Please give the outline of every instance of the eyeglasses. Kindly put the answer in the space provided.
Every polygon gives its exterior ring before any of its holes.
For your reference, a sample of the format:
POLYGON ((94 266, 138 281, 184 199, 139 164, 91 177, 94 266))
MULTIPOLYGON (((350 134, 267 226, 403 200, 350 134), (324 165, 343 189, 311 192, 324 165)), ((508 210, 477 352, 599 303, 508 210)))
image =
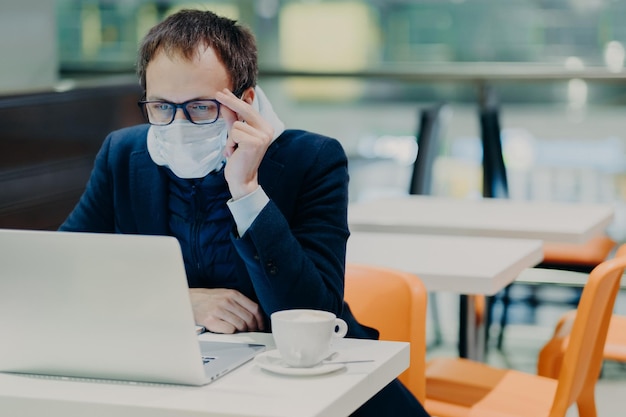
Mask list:
POLYGON ((176 113, 179 108, 183 110, 185 117, 192 123, 201 125, 214 123, 218 119, 220 112, 220 104, 217 100, 209 99, 203 99, 199 100, 192 100, 181 103, 174 103, 162 100, 148 101, 139 101, 138 104, 142 110, 144 115, 150 124, 159 126, 168 125, 174 121, 176 113))

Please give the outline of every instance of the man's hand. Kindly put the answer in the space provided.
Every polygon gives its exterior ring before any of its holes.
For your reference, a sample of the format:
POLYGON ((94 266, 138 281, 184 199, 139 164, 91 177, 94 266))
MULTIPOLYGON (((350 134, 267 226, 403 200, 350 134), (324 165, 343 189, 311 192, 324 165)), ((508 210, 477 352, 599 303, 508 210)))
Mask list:
POLYGON ((219 333, 234 333, 240 331, 264 331, 264 322, 258 304, 257 304, 236 290, 226 289, 211 289, 195 288, 190 290, 190 296, 192 304, 194 316, 196 323, 205 326, 208 331, 219 333))
POLYGON ((237 117, 230 130, 224 153, 228 160, 225 169, 225 177, 234 201, 256 190, 258 186, 258 169, 267 149, 271 143, 274 132, 273 127, 248 103, 238 98, 228 89, 216 93, 216 99, 224 106, 234 112, 237 117))

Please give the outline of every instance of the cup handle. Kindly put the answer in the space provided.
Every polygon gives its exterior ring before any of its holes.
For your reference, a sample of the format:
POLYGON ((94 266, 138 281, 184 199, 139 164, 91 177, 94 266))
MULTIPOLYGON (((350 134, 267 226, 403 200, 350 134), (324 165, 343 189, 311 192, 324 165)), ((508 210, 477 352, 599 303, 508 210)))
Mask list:
POLYGON ((347 324, 344 320, 340 318, 336 318, 335 321, 335 330, 333 334, 334 337, 339 338, 344 338, 347 333, 348 328, 347 324))

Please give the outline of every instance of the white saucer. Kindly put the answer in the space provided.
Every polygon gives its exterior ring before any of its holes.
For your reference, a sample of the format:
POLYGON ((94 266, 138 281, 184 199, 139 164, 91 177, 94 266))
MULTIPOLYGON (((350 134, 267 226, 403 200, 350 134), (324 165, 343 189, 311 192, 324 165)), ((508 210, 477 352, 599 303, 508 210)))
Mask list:
POLYGON ((336 371, 345 367, 345 364, 341 363, 322 363, 312 367, 304 368, 291 367, 283 361, 278 350, 272 350, 263 352, 255 356, 254 361, 258 366, 265 370, 275 373, 286 375, 308 376, 325 374, 336 371))

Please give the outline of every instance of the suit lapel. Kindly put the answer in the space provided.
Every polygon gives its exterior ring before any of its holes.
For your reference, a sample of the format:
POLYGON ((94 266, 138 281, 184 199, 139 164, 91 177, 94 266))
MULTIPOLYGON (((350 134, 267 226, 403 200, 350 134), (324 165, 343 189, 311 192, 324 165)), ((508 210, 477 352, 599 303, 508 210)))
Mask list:
POLYGON ((276 190, 276 183, 279 180, 285 166, 274 159, 274 155, 280 147, 279 143, 274 142, 269 148, 259 168, 259 182, 260 184, 268 195, 273 195, 276 190))

